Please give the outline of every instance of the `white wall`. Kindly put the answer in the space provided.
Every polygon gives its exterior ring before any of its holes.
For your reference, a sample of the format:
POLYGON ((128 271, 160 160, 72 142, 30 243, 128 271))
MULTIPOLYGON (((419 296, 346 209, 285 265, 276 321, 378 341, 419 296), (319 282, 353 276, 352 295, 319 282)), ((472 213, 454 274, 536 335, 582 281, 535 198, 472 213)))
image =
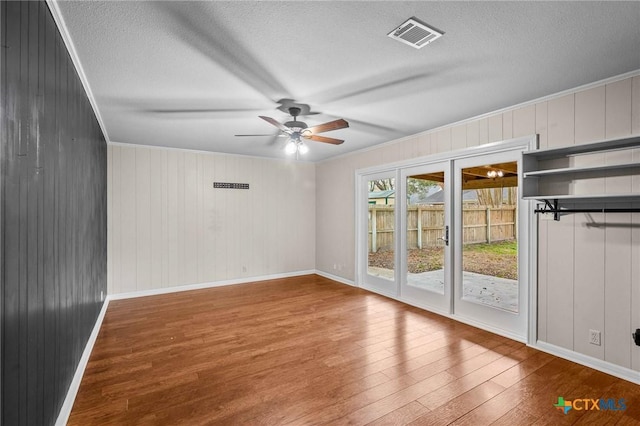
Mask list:
POLYGON ((109 145, 108 153, 108 293, 114 294, 202 283, 207 283, 315 269, 315 165, 308 163, 125 145, 109 145), (213 189, 213 181, 250 183, 250 190, 213 189))
MULTIPOLYGON (((527 104, 416 135, 375 149, 355 153, 319 163, 316 170, 317 182, 316 269, 350 280, 355 279, 354 175, 356 169, 538 133, 541 148, 584 143, 601 139, 640 133, 640 73, 631 76, 527 104)), ((640 225, 640 214, 592 215, 597 220, 603 220, 613 225, 605 228, 587 228, 585 214, 565 216, 560 222, 541 221, 539 231, 539 250, 538 315, 540 340, 625 367, 640 370, 640 347, 632 345, 631 332, 640 326, 640 228, 631 228, 630 224, 640 225), (602 330, 603 345, 598 347, 587 343, 590 328, 602 330)), ((592 182, 595 192, 624 188, 640 193, 640 178, 608 177, 592 182)))

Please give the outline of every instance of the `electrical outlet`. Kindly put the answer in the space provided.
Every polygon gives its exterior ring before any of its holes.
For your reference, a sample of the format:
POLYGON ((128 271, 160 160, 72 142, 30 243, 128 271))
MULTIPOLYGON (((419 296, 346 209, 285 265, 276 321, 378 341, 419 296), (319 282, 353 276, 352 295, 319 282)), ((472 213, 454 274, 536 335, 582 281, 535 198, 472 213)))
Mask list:
POLYGON ((590 329, 589 332, 589 343, 600 346, 601 344, 601 332, 597 330, 590 329))

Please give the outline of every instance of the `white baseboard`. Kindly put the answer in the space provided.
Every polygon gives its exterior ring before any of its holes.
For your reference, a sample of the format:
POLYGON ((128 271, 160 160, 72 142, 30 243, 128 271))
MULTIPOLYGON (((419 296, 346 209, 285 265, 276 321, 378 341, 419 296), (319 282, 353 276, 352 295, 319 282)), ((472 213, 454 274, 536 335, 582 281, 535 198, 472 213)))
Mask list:
POLYGON ((97 318, 78 365, 64 401, 55 423, 56 426, 63 426, 67 424, 76 397, 89 359, 100 330, 103 321, 106 313, 109 302, 109 297, 107 297, 104 302, 100 312, 97 318))
POLYGON ((345 284, 350 286, 357 287, 354 281, 343 278, 323 271, 317 270, 315 270, 315 274, 319 275, 325 278, 345 284))
POLYGON ((640 385, 640 372, 616 365, 606 361, 589 356, 564 348, 542 341, 537 341, 535 345, 529 345, 534 348, 542 351, 577 363, 611 375, 640 385))
POLYGON ((228 280, 201 283, 145 290, 131 292, 110 294, 108 299, 116 300, 164 294, 209 288, 247 283, 293 277, 314 274, 316 270, 306 270, 304 271, 299 271, 284 273, 250 277, 228 280))

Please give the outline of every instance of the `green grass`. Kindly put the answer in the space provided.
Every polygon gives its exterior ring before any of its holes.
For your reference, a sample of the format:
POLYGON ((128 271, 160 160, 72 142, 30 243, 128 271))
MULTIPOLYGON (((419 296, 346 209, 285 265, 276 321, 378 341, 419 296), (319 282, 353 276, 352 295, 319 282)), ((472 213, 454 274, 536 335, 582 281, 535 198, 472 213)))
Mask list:
POLYGON ((500 255, 510 255, 517 256, 517 240, 510 240, 508 241, 503 241, 489 244, 485 243, 471 244, 464 245, 463 251, 468 252, 488 253, 500 255))

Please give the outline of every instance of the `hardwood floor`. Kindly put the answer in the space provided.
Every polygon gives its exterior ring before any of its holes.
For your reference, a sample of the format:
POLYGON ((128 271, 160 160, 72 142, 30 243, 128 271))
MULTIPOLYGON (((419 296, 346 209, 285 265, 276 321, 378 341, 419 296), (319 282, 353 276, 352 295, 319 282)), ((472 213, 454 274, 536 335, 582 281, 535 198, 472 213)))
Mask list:
POLYGON ((111 302, 89 362, 69 421, 69 425, 142 424, 216 424, 233 425, 256 424, 458 425, 571 424, 640 424, 640 386, 538 351, 517 342, 315 275, 111 302), (625 398, 625 411, 581 411, 573 409, 565 415, 553 408, 560 395, 566 399, 625 398))

